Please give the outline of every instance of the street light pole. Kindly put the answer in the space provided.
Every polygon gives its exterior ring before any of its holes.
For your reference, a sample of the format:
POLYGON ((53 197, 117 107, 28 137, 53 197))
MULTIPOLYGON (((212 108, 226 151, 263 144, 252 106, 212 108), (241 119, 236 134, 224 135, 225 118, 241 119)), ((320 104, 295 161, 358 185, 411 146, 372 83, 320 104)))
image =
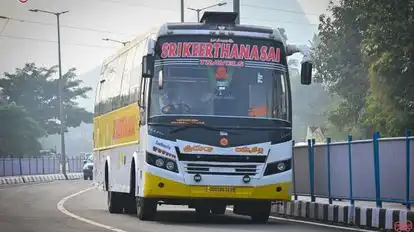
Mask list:
POLYGON ((200 16, 199 15, 201 10, 199 9, 197 9, 197 22, 200 22, 200 16))
POLYGON ((38 12, 55 15, 57 18, 57 23, 58 45, 58 55, 59 77, 59 106, 60 110, 59 115, 60 122, 61 152, 62 172, 65 177, 65 179, 67 179, 66 170, 66 162, 65 141, 65 135, 64 137, 65 129, 65 117, 63 101, 64 101, 63 95, 63 91, 65 82, 62 77, 61 58, 61 52, 60 31, 60 15, 64 14, 69 12, 70 11, 56 12, 52 12, 36 9, 31 9, 28 11, 34 12, 38 12))
POLYGON ((181 13, 181 21, 183 24, 184 20, 184 0, 181 0, 181 5, 180 9, 181 13))
POLYGON ((219 3, 209 6, 202 8, 197 8, 199 9, 193 8, 188 8, 186 9, 192 10, 197 12, 197 22, 200 22, 200 12, 206 9, 211 8, 217 6, 222 6, 227 4, 227 2, 223 2, 219 3))
POLYGON ((240 0, 233 0, 233 12, 237 13, 238 15, 236 20, 236 24, 240 24, 240 0))

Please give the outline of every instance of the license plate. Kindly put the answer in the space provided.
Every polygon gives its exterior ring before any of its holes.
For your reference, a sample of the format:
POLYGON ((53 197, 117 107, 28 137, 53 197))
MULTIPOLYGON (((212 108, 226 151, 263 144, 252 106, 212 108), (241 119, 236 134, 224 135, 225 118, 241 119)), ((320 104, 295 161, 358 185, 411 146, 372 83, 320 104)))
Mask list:
POLYGON ((206 189, 207 192, 225 192, 234 193, 236 192, 236 188, 235 187, 219 186, 208 186, 206 189))

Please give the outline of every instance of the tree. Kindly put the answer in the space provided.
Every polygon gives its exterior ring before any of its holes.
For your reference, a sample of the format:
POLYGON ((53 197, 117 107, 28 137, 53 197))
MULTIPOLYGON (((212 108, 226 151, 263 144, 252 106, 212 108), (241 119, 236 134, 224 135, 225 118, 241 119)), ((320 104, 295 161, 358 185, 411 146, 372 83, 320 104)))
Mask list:
POLYGON ((40 150, 41 146, 38 139, 44 135, 44 130, 40 127, 39 123, 29 116, 29 114, 23 107, 12 104, 5 104, 0 106, 0 156, 15 155, 21 156, 26 155, 32 155, 40 150))
POLYGON ((368 69, 361 53, 361 45, 363 38, 361 33, 367 26, 366 22, 358 17, 364 9, 356 7, 357 0, 352 0, 348 1, 341 1, 339 5, 334 5, 331 1, 329 9, 332 13, 332 17, 328 17, 324 15, 320 16, 319 34, 314 40, 314 45, 312 49, 315 72, 315 81, 322 82, 327 88, 330 93, 340 98, 340 103, 329 112, 329 121, 341 130, 351 131, 359 124, 365 104, 365 100, 369 89, 369 78, 368 69))
MULTIPOLYGON (((301 85, 300 68, 301 63, 300 60, 293 58, 289 58, 288 61, 289 73, 291 86, 293 122, 293 136, 296 141, 302 141, 306 138, 307 128, 309 126, 324 126, 326 119, 326 112, 330 104, 331 99, 328 94, 320 83, 314 83, 309 86, 301 85)), ((287 36, 283 28, 278 28, 285 40, 287 40, 287 36)))
POLYGON ((370 79, 371 89, 366 103, 367 107, 364 117, 364 123, 375 125, 377 129, 385 136, 400 136, 404 134, 405 128, 409 128, 414 129, 414 53, 414 0, 408 0, 392 1, 378 0, 376 1, 370 0, 359 1, 359 7, 363 7, 370 10, 370 12, 362 12, 360 18, 368 22, 369 26, 364 32, 364 37, 362 50, 364 55, 369 62, 370 79))
MULTIPOLYGON (((52 77, 56 74, 57 66, 53 66, 49 68, 41 67, 36 67, 34 63, 28 63, 22 69, 17 68, 15 73, 5 73, 5 78, 0 79, 0 85, 3 89, 4 94, 10 102, 15 102, 16 105, 23 106, 26 110, 39 124, 50 135, 60 133, 59 110, 59 97, 58 90, 59 80, 52 77)), ((92 123, 92 114, 81 107, 76 102, 77 98, 86 98, 86 93, 90 91, 91 87, 81 87, 82 81, 78 79, 74 68, 69 70, 62 77, 64 81, 64 102, 66 128, 77 127, 83 122, 88 123, 92 123)))

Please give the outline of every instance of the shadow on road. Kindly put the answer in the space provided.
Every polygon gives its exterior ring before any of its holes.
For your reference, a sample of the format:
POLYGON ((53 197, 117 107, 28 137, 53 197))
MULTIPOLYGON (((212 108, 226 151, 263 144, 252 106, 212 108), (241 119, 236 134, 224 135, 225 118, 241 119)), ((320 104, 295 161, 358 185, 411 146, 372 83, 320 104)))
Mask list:
MULTIPOLYGON (((256 227, 259 225, 268 226, 281 225, 286 224, 278 221, 270 220, 265 224, 256 224, 251 221, 250 217, 244 216, 235 215, 227 211, 225 215, 211 215, 207 217, 201 217, 194 211, 185 211, 177 210, 179 211, 167 210, 159 210, 157 214, 155 222, 166 225, 198 225, 196 226, 205 225, 205 226, 212 225, 253 225, 256 227)), ((136 218, 136 215, 128 215, 135 218, 136 218)))

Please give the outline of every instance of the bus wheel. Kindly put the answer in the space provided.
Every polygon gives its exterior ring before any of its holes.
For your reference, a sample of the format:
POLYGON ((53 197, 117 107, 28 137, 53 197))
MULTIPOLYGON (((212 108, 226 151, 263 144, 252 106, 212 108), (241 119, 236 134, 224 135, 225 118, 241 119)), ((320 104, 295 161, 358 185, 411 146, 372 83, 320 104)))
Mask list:
POLYGON ((137 215, 139 219, 145 221, 150 220, 154 220, 156 214, 157 208, 157 202, 151 199, 141 198, 143 197, 137 197, 136 200, 136 207, 137 215))
POLYGON ((107 201, 108 211, 113 214, 121 213, 123 212, 123 208, 122 205, 123 201, 121 193, 114 192, 108 191, 107 201))
POLYGON ((266 223, 268 220, 270 215, 271 207, 271 202, 262 202, 264 203, 259 203, 256 208, 253 209, 251 213, 251 218, 254 223, 266 223))
POLYGON ((217 215, 221 215, 225 214, 226 209, 226 205, 214 205, 211 209, 212 214, 217 215))

